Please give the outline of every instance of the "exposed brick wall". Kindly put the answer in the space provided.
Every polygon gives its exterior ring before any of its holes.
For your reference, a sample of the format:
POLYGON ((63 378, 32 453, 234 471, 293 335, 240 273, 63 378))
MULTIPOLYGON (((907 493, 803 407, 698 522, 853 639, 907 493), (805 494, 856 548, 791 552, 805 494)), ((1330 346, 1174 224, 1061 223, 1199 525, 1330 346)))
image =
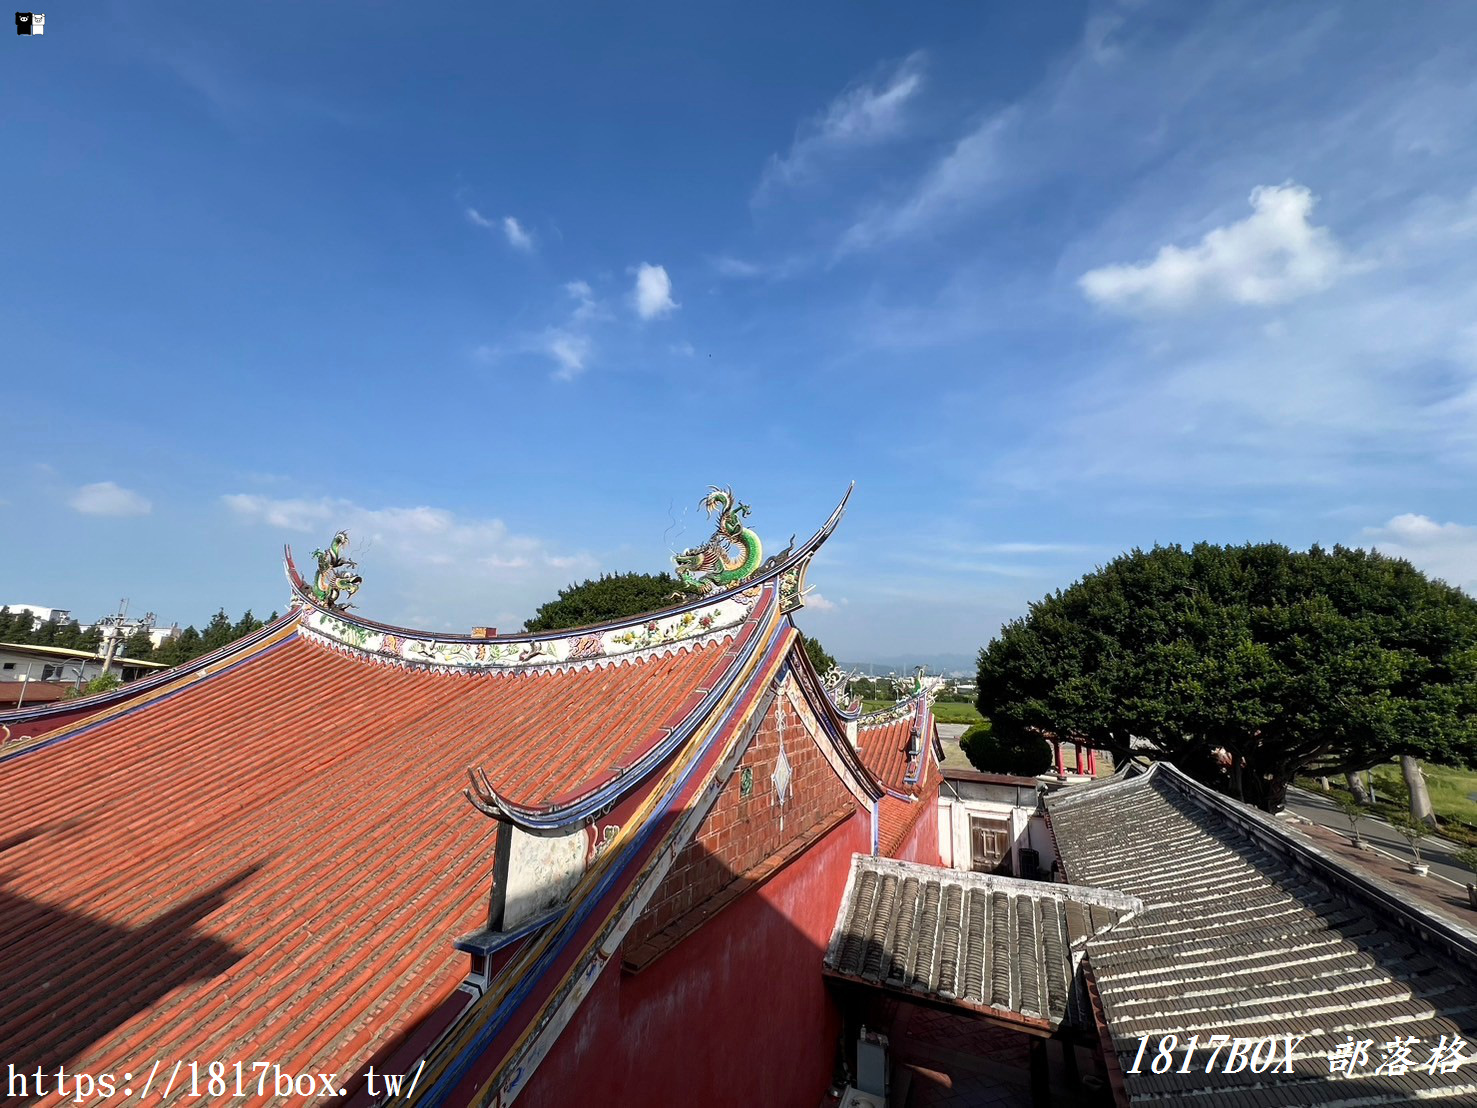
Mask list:
POLYGON ((683 850, 625 941, 628 952, 645 947, 641 962, 654 955, 653 941, 666 948, 707 919, 704 906, 719 905, 747 886, 762 880, 861 806, 838 777, 808 731, 818 725, 789 693, 772 701, 737 769, 725 784, 693 841, 683 850), (773 776, 780 751, 779 704, 784 703, 783 743, 791 768, 790 793, 783 807, 777 801, 773 776), (752 794, 743 797, 743 768, 752 770, 752 794))

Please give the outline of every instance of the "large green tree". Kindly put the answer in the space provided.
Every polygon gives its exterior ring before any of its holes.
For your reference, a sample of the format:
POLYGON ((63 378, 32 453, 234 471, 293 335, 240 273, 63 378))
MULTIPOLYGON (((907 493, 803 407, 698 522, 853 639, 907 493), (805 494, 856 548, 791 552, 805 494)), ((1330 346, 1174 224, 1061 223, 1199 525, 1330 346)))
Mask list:
POLYGON ((672 606, 683 590, 676 578, 666 573, 654 574, 633 572, 606 575, 566 587, 552 600, 543 604, 525 624, 525 631, 540 632, 560 630, 654 612, 672 606))
POLYGON ((1302 771, 1343 772, 1405 754, 1464 765, 1477 761, 1477 602, 1456 589, 1427 579, 1406 561, 1343 547, 1295 552, 1274 543, 1227 548, 1201 543, 1188 551, 1174 546, 1134 551, 1035 604, 980 653, 977 706, 1001 735, 1035 729, 1083 739, 1118 756, 1147 752, 1268 810, 1280 808, 1287 784, 1302 771))
POLYGON ((827 652, 818 640, 809 636, 804 636, 804 649, 814 669, 824 678, 837 665, 834 657, 827 652))

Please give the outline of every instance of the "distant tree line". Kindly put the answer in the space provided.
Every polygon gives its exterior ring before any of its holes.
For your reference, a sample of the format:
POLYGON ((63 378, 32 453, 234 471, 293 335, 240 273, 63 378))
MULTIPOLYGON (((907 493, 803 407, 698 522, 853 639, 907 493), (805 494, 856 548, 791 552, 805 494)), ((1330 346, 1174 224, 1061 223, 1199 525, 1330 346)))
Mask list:
MULTIPOLYGON (((171 666, 184 663, 256 631, 278 617, 275 611, 265 621, 255 618, 249 609, 235 621, 221 608, 208 622, 203 631, 190 625, 176 637, 155 649, 146 629, 138 628, 124 639, 118 651, 119 657, 158 662, 171 666)), ((38 620, 29 612, 13 612, 6 606, 0 609, 0 642, 65 648, 98 653, 102 646, 102 629, 95 624, 84 632, 76 620, 60 622, 38 620)))
POLYGON ((132 645, 141 638, 145 646, 150 645, 147 634, 134 633, 126 642, 124 653, 130 657, 159 662, 172 666, 184 663, 257 631, 278 617, 275 611, 264 621, 255 617, 249 608, 239 619, 233 621, 224 610, 220 608, 201 631, 192 625, 185 628, 179 635, 156 649, 150 648, 147 653, 135 654, 132 645))
POLYGON ((95 626, 84 632, 76 619, 65 622, 39 621, 28 611, 12 612, 8 607, 0 607, 0 642, 55 647, 96 652, 101 642, 101 629, 95 626))
MULTIPOLYGON (((691 598, 680 581, 666 572, 657 574, 629 572, 604 575, 567 586, 559 591, 556 597, 539 607, 533 616, 525 622, 524 630, 530 632, 550 632, 659 612, 691 598)), ((805 636, 804 648, 814 668, 823 676, 836 665, 835 660, 816 639, 805 636)))

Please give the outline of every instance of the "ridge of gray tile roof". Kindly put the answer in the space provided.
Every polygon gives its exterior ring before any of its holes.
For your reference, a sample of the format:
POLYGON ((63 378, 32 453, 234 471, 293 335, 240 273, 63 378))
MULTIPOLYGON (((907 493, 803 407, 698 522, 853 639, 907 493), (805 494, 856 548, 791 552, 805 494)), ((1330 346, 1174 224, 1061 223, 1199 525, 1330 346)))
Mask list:
POLYGON ((1133 1105, 1339 1106, 1400 1104, 1477 1105, 1477 933, 1411 903, 1390 885, 1347 866, 1267 815, 1216 793, 1165 762, 1138 775, 1060 792, 1046 799, 1051 825, 1068 878, 1141 898, 1145 909, 1086 943, 1086 960, 1097 986, 1119 1069, 1133 1105), (1263 1072, 1227 1072, 1224 1050, 1213 1065, 1205 1042, 1210 1035, 1277 1040, 1277 1064, 1263 1072), (1424 1068, 1433 1046, 1464 1039, 1467 1062, 1447 1074, 1424 1068), (1369 1041, 1367 1062, 1349 1075, 1331 1072, 1330 1054, 1350 1041, 1369 1041), (1395 1040, 1415 1039, 1410 1066, 1376 1073, 1395 1040), (1166 1073, 1150 1073, 1150 1061, 1170 1035, 1176 1038, 1166 1073), (1291 1051, 1291 1073, 1271 1072, 1284 1067, 1284 1036, 1304 1037, 1291 1051), (1134 1074, 1141 1042, 1148 1045, 1134 1074))
POLYGON ((1065 1022, 1092 1026, 1075 974, 1084 943, 1092 935, 1103 933, 1142 907, 1138 899, 1117 892, 988 875, 856 854, 825 958, 826 971, 832 976, 968 1008, 1023 1030, 1049 1035, 1065 1022))

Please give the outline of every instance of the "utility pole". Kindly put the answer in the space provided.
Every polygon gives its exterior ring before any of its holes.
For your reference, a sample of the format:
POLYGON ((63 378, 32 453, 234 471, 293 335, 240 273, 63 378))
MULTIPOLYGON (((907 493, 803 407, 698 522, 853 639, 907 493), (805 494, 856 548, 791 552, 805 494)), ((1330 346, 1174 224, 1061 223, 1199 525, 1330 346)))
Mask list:
POLYGON ((120 608, 116 615, 105 617, 99 621, 105 645, 105 650, 102 669, 102 676, 106 676, 110 673, 113 659, 116 655, 128 604, 128 598, 123 598, 120 603, 120 608))

